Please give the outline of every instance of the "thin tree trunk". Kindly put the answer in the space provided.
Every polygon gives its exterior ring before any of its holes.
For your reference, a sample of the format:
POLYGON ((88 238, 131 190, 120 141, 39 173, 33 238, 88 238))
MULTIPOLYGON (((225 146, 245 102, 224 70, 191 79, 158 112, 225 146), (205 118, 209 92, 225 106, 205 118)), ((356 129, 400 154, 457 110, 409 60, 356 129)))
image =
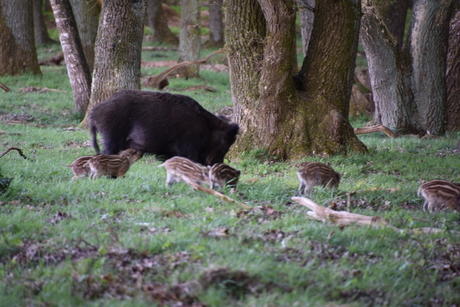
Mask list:
POLYGON ((40 66, 38 62, 36 49, 35 45, 33 25, 33 5, 32 0, 18 0, 14 1, 8 0, 0 0, 0 76, 7 74, 10 75, 17 75, 26 72, 34 74, 41 74, 40 66))
POLYGON ((33 0, 34 23, 35 43, 38 45, 46 45, 52 43, 53 41, 50 37, 48 33, 47 27, 46 27, 42 10, 43 6, 43 0, 33 0))
POLYGON ((179 40, 175 34, 171 31, 169 27, 163 11, 162 4, 162 0, 147 0, 147 12, 149 25, 151 29, 152 33, 152 41, 155 42, 164 43, 175 46, 179 45, 179 40))
POLYGON ((449 45, 447 59, 447 71, 446 75, 447 91, 447 97, 446 116, 447 122, 446 131, 460 131, 460 54, 460 11, 457 12, 451 22, 449 38, 449 45))
POLYGON ((63 51, 66 62, 67 70, 73 92, 74 101, 77 112, 85 114, 90 99, 91 85, 91 75, 84 55, 72 10, 69 0, 51 0, 51 3, 55 17, 57 27, 59 31, 60 35, 61 46, 63 51))
POLYGON ((70 0, 71 4, 77 26, 82 48, 87 62, 88 63, 89 71, 92 72, 94 68, 95 48, 95 42, 97 34, 99 14, 100 13, 99 9, 97 5, 97 0, 70 0))
POLYGON ((311 33, 313 29, 314 15, 315 0, 297 0, 297 4, 299 12, 300 22, 301 27, 302 47, 304 57, 307 53, 308 47, 309 40, 310 42, 311 33))
POLYGON ((87 110, 86 116, 81 125, 87 126, 88 120, 88 116, 93 106, 109 97, 115 92, 124 89, 140 89, 140 77, 142 41, 146 7, 146 0, 139 1, 123 0, 103 0, 102 15, 100 19, 98 34, 96 39, 95 62, 90 103, 87 110))
MULTIPOLYGON (((178 62, 189 61, 194 61, 198 60, 200 56, 201 44, 200 14, 200 0, 181 0, 181 6, 182 8, 180 32, 179 55, 178 62)), ((180 74, 184 75, 186 78, 193 77, 199 77, 199 65, 190 65, 180 69, 180 74)))
POLYGON ((208 47, 223 47, 225 42, 224 37, 224 32, 223 15, 222 10, 223 0, 211 0, 209 6, 209 31, 210 29, 209 39, 206 45, 208 47))
POLYGON ((377 8, 385 24, 390 32, 395 37, 399 50, 402 50, 403 46, 406 20, 408 10, 412 4, 410 0, 399 0, 395 1, 380 1, 376 2, 377 8))

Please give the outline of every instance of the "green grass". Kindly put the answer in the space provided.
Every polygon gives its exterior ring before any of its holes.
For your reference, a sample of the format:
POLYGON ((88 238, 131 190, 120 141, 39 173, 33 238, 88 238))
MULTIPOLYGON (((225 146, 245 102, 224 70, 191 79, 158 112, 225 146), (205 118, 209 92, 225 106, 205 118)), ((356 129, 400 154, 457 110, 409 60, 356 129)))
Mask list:
MULTIPOLYGON (((2 77, 1 81, 12 89, 11 93, 0 92, 0 128, 2 148, 17 147, 22 149, 28 160, 13 151, 0 158, 0 175, 13 179, 7 191, 0 195, 0 306, 175 306, 180 302, 189 306, 331 306, 342 304, 353 306, 458 306, 460 299, 458 213, 448 211, 429 214, 421 210, 422 201, 415 192, 422 181, 438 178, 460 181, 457 145, 459 134, 451 134, 439 139, 420 139, 413 137, 388 138, 380 134, 359 135, 360 139, 368 146, 370 155, 335 156, 330 158, 306 157, 301 161, 276 162, 259 150, 248 153, 229 163, 242 171, 238 192, 229 196, 254 208, 249 211, 192 189, 183 183, 168 189, 165 184, 165 171, 154 157, 148 155, 135 163, 123 179, 70 180, 73 175, 63 164, 70 164, 76 157, 93 153, 88 132, 77 127, 81 119, 75 115, 71 90, 64 67, 42 67, 43 76, 2 77), (306 208, 294 203, 290 197, 297 195, 296 171, 302 161, 329 162, 343 176, 338 190, 316 188, 312 196, 313 201, 326 206, 335 201, 339 210, 347 210, 347 192, 357 191, 351 199, 351 212, 381 216, 403 231, 363 226, 341 227, 308 219, 306 208), (59 92, 35 93, 20 93, 18 89, 30 86, 59 89, 59 92), (411 233, 410 228, 435 227, 445 230, 438 234, 425 235, 411 233)), ((231 104, 228 74, 202 70, 200 79, 170 79, 170 90, 200 84, 216 87, 218 92, 177 92, 194 97, 213 113, 231 104)), ((359 118, 353 121, 353 126, 361 126, 368 118, 359 118)), ((168 51, 162 59, 175 59, 175 53, 168 51)), ((158 60, 148 52, 144 52, 143 59, 158 60)), ((161 72, 145 69, 143 75, 161 72)))

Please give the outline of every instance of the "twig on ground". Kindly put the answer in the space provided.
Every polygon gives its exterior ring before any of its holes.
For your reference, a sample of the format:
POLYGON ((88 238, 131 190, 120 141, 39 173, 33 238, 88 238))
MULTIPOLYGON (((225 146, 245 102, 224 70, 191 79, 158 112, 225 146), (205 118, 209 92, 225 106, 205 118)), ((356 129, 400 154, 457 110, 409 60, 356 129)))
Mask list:
POLYGON ((0 82, 0 88, 1 88, 6 92, 10 92, 11 91, 7 86, 0 82))
POLYGON ((253 209, 253 208, 235 200, 219 192, 209 188, 207 188, 196 183, 190 180, 186 177, 182 175, 182 179, 195 190, 199 190, 206 193, 210 194, 219 198, 226 202, 233 203, 245 209, 253 209))
POLYGON ((0 158, 7 154, 9 151, 14 150, 18 151, 18 153, 25 159, 29 159, 30 161, 30 159, 26 157, 23 153, 21 149, 15 147, 11 147, 9 148, 2 153, 0 154, 0 158))

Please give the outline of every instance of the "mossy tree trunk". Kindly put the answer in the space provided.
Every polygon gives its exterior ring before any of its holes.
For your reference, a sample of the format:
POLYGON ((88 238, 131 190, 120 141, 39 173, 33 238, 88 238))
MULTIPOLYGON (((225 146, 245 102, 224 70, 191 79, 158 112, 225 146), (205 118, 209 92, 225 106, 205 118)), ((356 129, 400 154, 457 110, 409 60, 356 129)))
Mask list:
POLYGON ((314 26, 308 51, 299 74, 293 79, 293 62, 292 57, 295 35, 295 0, 275 0, 227 0, 226 33, 235 120, 241 126, 241 134, 232 150, 231 155, 260 148, 266 149, 269 153, 282 159, 297 159, 307 155, 322 155, 345 154, 349 152, 367 152, 366 148, 356 137, 348 120, 348 110, 358 38, 360 14, 360 0, 331 0, 317 1, 316 6, 314 26))
POLYGON ((39 66, 35 44, 33 24, 33 4, 32 0, 0 0, 0 76, 7 74, 10 75, 17 75, 26 72, 34 74, 42 74, 39 66))
POLYGON ((133 1, 129 0, 103 0, 102 11, 96 40, 95 61, 95 66, 93 74, 90 103, 86 112, 86 116, 81 125, 86 127, 88 123, 88 115, 94 105, 104 100, 110 96, 115 92, 124 89, 140 89, 141 49, 142 51, 143 30, 146 7, 146 0, 133 1))

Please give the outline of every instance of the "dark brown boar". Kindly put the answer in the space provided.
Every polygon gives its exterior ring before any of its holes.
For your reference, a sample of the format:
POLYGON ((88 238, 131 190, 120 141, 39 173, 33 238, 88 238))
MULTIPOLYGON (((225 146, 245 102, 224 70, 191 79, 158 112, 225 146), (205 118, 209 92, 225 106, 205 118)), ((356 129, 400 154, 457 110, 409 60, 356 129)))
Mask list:
POLYGON ((168 159, 174 156, 181 156, 204 165, 211 165, 222 162, 231 145, 235 142, 239 127, 237 123, 231 123, 226 117, 218 117, 207 111, 195 100, 187 96, 167 93, 135 90, 122 90, 114 94, 109 98, 94 107, 90 114, 90 127, 93 139, 93 146, 98 154, 100 151, 96 138, 97 131, 102 135, 104 147, 102 154, 115 154, 126 148, 133 148, 168 159))

